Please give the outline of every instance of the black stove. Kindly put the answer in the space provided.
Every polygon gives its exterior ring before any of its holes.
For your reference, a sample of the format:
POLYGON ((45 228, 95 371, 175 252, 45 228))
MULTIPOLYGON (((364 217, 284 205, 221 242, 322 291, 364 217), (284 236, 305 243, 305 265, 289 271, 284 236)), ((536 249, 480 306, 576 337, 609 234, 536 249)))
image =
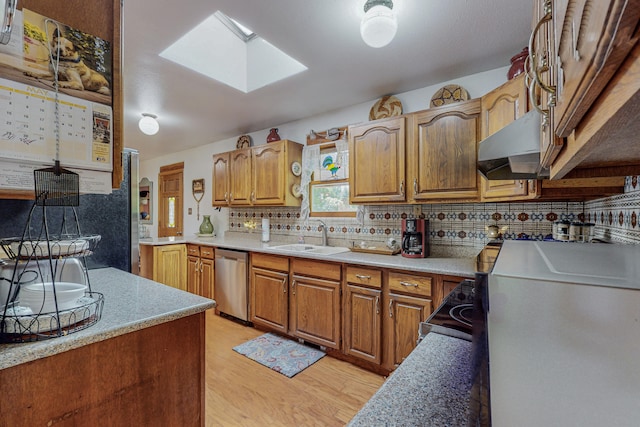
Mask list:
POLYGON ((420 336, 422 337, 429 332, 434 332, 471 341, 472 337, 473 309, 475 289, 473 280, 464 280, 447 296, 446 296, 441 304, 424 323, 420 324, 420 336))

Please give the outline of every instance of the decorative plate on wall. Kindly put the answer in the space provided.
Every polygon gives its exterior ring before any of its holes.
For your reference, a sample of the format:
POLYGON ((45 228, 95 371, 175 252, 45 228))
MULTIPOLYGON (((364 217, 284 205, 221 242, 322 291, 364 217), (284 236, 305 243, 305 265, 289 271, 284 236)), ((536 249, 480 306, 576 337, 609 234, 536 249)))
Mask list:
POLYGON ((469 99, 469 94, 465 89, 458 85, 447 85, 440 89, 432 96, 431 101, 431 107, 436 107, 456 102, 465 101, 469 99))
POLYGON ((238 138, 236 146, 237 149, 246 148, 250 147, 251 145, 251 137, 248 135, 243 135, 238 138))
POLYGON ((399 99, 392 95, 384 96, 374 104, 370 111, 369 120, 374 120, 396 116, 402 115, 402 104, 399 99))

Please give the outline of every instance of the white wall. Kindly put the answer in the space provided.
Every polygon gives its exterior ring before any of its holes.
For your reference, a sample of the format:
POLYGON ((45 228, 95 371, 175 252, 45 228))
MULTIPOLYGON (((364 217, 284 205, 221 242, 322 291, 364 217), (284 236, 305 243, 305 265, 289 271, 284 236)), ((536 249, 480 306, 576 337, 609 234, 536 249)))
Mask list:
MULTIPOLYGON (((223 208, 221 212, 214 211, 211 205, 212 195, 212 155, 235 149, 237 137, 213 142, 190 150, 186 150, 150 160, 140 159, 140 177, 148 177, 154 184, 153 210, 154 214, 153 226, 150 226, 152 236, 157 236, 157 178, 161 166, 184 161, 184 236, 189 237, 197 233, 201 222, 196 219, 196 202, 191 193, 191 180, 205 178, 205 194, 200 204, 200 214, 210 214, 216 233, 224 233, 228 228, 228 210, 223 208), (192 215, 187 214, 189 208, 192 208, 192 215)), ((296 141, 304 144, 311 129, 321 131, 334 127, 339 127, 368 121, 369 112, 376 99, 316 116, 284 124, 275 124, 267 128, 250 134, 254 145, 265 144, 270 127, 277 127, 281 138, 296 141)), ((447 84, 458 84, 467 90, 471 98, 480 97, 505 82, 508 66, 399 94, 394 95, 403 103, 403 112, 407 113, 428 109, 431 98, 438 89, 447 84)))

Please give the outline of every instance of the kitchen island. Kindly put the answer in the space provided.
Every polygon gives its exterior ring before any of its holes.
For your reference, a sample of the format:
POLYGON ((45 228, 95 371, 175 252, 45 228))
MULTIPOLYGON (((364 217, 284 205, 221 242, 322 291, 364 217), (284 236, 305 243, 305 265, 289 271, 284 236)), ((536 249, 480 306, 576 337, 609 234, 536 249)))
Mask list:
POLYGON ((91 327, 65 336, 31 343, 0 345, 0 410, 3 425, 163 425, 204 426, 204 383, 205 311, 215 306, 214 301, 185 292, 112 268, 89 270, 92 290, 103 294, 105 301, 101 319, 91 327))

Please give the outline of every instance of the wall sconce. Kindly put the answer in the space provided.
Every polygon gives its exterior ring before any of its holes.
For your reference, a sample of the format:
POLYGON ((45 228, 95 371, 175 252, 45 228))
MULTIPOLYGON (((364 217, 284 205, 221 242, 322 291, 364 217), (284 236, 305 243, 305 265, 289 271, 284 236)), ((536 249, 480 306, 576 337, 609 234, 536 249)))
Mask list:
POLYGON ((394 3, 390 0, 367 0, 364 6, 365 14, 361 22, 360 28, 361 36, 365 43, 371 47, 378 48, 385 46, 391 42, 395 35, 397 30, 397 20, 395 15, 392 10, 394 3))
POLYGON ((155 135, 159 130, 159 125, 157 121, 157 116, 152 114, 146 113, 142 113, 142 117, 138 124, 140 129, 144 134, 149 135, 155 135))

